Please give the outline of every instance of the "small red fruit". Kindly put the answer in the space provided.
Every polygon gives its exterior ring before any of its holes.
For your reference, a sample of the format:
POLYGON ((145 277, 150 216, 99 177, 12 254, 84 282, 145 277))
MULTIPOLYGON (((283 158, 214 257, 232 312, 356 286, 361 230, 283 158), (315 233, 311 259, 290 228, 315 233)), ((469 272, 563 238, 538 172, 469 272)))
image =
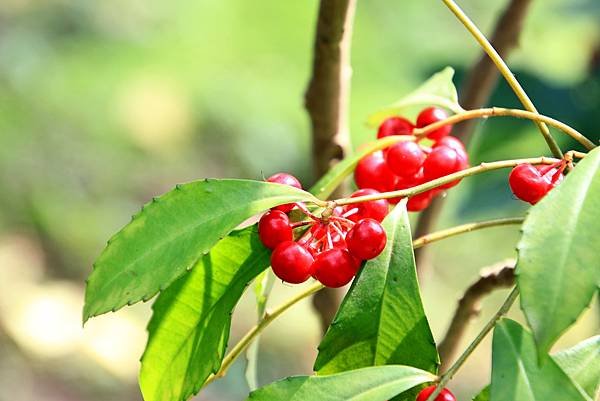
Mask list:
POLYGON ((264 214, 259 221, 258 228, 260 238, 263 244, 268 248, 273 249, 283 242, 293 240, 293 233, 289 218, 286 214, 279 210, 271 210, 264 214))
POLYGON ((411 135, 414 128, 414 125, 409 121, 401 117, 390 117, 383 121, 379 127, 377 135, 378 139, 389 136, 394 135, 411 135))
POLYGON ((418 212, 423 210, 429 206, 434 196, 433 191, 428 191, 413 196, 408 199, 407 206, 407 210, 411 212, 418 212))
POLYGON ((467 159, 467 152, 465 147, 463 143, 457 138, 449 135, 442 138, 436 142, 433 146, 434 148, 440 146, 445 146, 449 147, 453 149, 460 155, 467 159))
MULTIPOLYGON (((435 399, 434 401, 456 401, 456 397, 447 389, 445 387, 435 399)), ((426 401, 433 392, 434 392, 436 388, 435 384, 431 386, 427 387, 420 392, 417 396, 416 401, 426 401)))
POLYGON ((349 283, 355 275, 360 265, 346 249, 338 248, 333 248, 320 253, 315 259, 313 265, 313 276, 325 286, 335 288, 341 287, 349 283))
MULTIPOLYGON (((417 118, 417 127, 422 128, 442 120, 448 118, 448 115, 443 109, 435 107, 430 107, 421 111, 417 118)), ((437 141, 446 136, 449 135, 452 129, 452 125, 446 125, 427 134, 427 138, 437 141)))
MULTIPOLYGON (((284 185, 288 185, 302 190, 302 186, 299 180, 295 177, 289 174, 285 173, 277 173, 267 178, 266 182, 276 183, 284 185)), ((288 204, 285 204, 274 207, 273 209, 282 211, 282 212, 286 213, 292 210, 296 206, 292 203, 288 204)))
MULTIPOLYGON (((384 199, 380 199, 356 204, 346 205, 343 210, 343 214, 354 209, 354 213, 350 214, 347 218, 355 222, 365 218, 371 218, 381 222, 387 216, 389 209, 389 202, 384 199)), ((379 194, 379 191, 367 188, 365 189, 361 189, 353 193, 351 196, 353 198, 362 196, 379 194)))
POLYGON ((379 151, 365 157, 359 161, 354 172, 354 178, 357 185, 360 189, 371 188, 381 192, 387 192, 393 190, 397 182, 398 178, 389 168, 386 163, 382 152, 379 151))
MULTIPOLYGON (((467 166, 467 161, 460 157, 457 151, 447 146, 439 146, 432 149, 432 151, 428 156, 423 165, 423 171, 425 182, 445 176, 459 171, 467 166)), ((441 186, 439 188, 445 189, 450 188, 458 184, 461 180, 457 180, 441 186)))
POLYGON ((389 148, 385 155, 386 162, 391 171, 397 175, 403 177, 410 177, 417 173, 420 169, 427 156, 425 153, 417 143, 410 141, 402 141, 389 148))
POLYGON ((312 270, 312 265, 314 258, 308 250, 297 243, 292 241, 286 241, 278 245, 273 252, 271 256, 271 266, 273 271, 277 277, 286 282, 296 284, 304 282, 311 276, 312 270))
POLYGON ((551 189, 552 184, 549 180, 545 179, 541 172, 537 168, 530 164, 521 164, 512 169, 509 178, 509 184, 512 191, 516 197, 533 205, 537 203, 551 189))
POLYGON ((387 238, 385 231, 379 222, 373 219, 367 218, 356 223, 350 230, 346 236, 346 243, 351 254, 357 258, 362 260, 366 260, 374 258, 380 254, 386 246, 387 238))

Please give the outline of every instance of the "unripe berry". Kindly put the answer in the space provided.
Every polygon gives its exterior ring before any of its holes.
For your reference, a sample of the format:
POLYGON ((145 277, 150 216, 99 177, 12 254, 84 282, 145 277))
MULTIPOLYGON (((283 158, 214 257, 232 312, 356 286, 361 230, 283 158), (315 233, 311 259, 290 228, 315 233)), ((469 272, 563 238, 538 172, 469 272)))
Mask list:
POLYGON ((325 251, 319 254, 315 259, 313 265, 313 276, 325 286, 334 288, 341 287, 349 283, 355 275, 360 265, 346 249, 336 247, 325 251))
POLYGON ((381 192, 387 192, 393 190, 397 182, 398 178, 389 168, 386 163, 382 152, 379 151, 365 157, 359 161, 354 172, 354 178, 357 185, 360 189, 371 188, 381 192))
MULTIPOLYGON (((284 185, 288 185, 302 190, 302 186, 298 179, 292 175, 285 173, 277 173, 267 178, 266 182, 276 183, 284 185)), ((285 204, 274 207, 273 209, 283 211, 281 212, 287 213, 293 209, 295 205, 292 203, 288 204, 285 204)))
MULTIPOLYGON (((422 128, 442 120, 448 118, 448 115, 443 109, 435 107, 430 107, 421 111, 417 118, 417 127, 422 128)), ((446 125, 427 134, 427 138, 437 141, 451 133, 452 125, 446 125)))
POLYGON ((390 147, 385 154, 385 159, 388 166, 393 173, 401 177, 410 177, 417 173, 421 168, 427 156, 425 153, 417 143, 410 141, 402 141, 390 147))
MULTIPOLYGON (((389 202, 384 199, 363 202, 356 204, 352 204, 344 206, 343 213, 344 213, 354 210, 356 211, 346 218, 355 222, 365 218, 371 218, 381 222, 387 216, 389 209, 389 202)), ((379 194, 379 191, 372 189, 360 189, 351 195, 352 198, 369 195, 379 194)))
MULTIPOLYGON (((431 386, 427 387, 420 392, 417 397, 415 401, 426 401, 433 392, 434 392, 436 388, 435 384, 431 386)), ((447 389, 445 387, 435 399, 434 401, 456 401, 455 396, 447 389)))
POLYGON ((413 124, 409 121, 401 117, 390 117, 383 121, 379 127, 377 135, 378 139, 389 136, 394 135, 411 135, 414 128, 413 124))
POLYGON ((289 283, 298 284, 307 280, 312 275, 312 269, 313 257, 309 251, 297 243, 292 241, 286 241, 278 245, 273 252, 271 256, 271 266, 274 274, 282 280, 289 283))
POLYGON ((549 180, 545 179, 541 172, 537 168, 530 164, 521 164, 512 169, 509 178, 509 184, 512 191, 516 197, 533 205, 540 201, 551 188, 552 184, 549 180))
POLYGON ((362 260, 366 260, 374 258, 380 254, 386 246, 387 238, 385 231, 379 222, 373 219, 368 218, 358 221, 350 230, 346 236, 346 243, 351 254, 357 258, 362 260))
POLYGON ((288 216, 280 210, 271 210, 263 215, 259 221, 258 228, 260 238, 263 244, 268 248, 273 249, 283 242, 293 240, 293 230, 288 216))

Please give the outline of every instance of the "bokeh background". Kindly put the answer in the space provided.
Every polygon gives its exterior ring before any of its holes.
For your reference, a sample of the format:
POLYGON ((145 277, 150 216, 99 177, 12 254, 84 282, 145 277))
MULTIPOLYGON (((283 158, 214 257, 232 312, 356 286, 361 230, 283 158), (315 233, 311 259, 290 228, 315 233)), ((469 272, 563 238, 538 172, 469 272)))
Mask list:
MULTIPOLYGON (((308 120, 302 105, 303 92, 309 77, 317 1, 115 0, 91 1, 59 0, 1 0, 0 5, 0 401, 92 401, 141 399, 136 382, 139 358, 144 347, 149 305, 139 305, 94 319, 81 328, 84 280, 107 238, 125 223, 141 204, 181 182, 204 177, 240 177, 257 179, 278 171, 294 172, 307 186, 315 179, 310 173, 308 120)), ((449 64, 457 70, 457 84, 480 53, 472 39, 438 0, 371 0, 359 1, 352 50, 353 77, 351 115, 352 142, 355 147, 374 138, 374 132, 364 124, 367 115, 408 92, 434 72, 449 64)), ((595 0, 536 0, 531 10, 518 48, 510 63, 541 112, 571 124, 597 141, 600 127, 600 3, 595 0)), ((519 230, 509 226, 476 233, 432 245, 434 266, 422 283, 425 303, 436 338, 442 337, 458 297, 482 267, 514 255, 519 230)), ((264 332, 258 375, 262 384, 287 375, 310 372, 319 339, 319 327, 308 302, 304 302, 264 332)), ((523 215, 527 205, 513 199, 506 183, 506 170, 466 180, 449 194, 439 228, 481 218, 523 215)), ((470 150, 473 162, 547 154, 543 141, 531 123, 506 119, 481 122, 470 150)), ((450 386, 463 401, 489 381, 489 341, 483 345, 450 386)), ((209 386, 197 400, 243 400, 247 392, 241 360, 226 378, 209 386)), ((487 33, 506 1, 462 0, 461 4, 487 33)), ((566 346, 600 331, 598 300, 557 346, 566 346)), ((237 309, 231 338, 238 339, 254 320, 254 300, 246 296, 237 309)), ((500 84, 490 102, 499 106, 520 106, 505 84, 500 84)), ((471 337, 504 296, 502 290, 485 301, 483 317, 472 326, 471 337)), ((298 290, 277 283, 272 304, 298 290)), ((565 149, 573 145, 561 137, 565 149)))

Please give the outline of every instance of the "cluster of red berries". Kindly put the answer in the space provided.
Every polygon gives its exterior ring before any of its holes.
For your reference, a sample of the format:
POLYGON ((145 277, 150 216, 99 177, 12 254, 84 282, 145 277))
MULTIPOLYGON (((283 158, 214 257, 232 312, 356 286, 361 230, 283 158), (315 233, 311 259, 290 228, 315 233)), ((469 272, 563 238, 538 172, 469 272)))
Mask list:
MULTIPOLYGON (((340 287, 349 283, 357 273, 363 261, 374 258, 382 252, 387 242, 386 234, 380 223, 388 212, 389 204, 384 200, 375 200, 337 208, 331 211, 328 217, 318 217, 312 213, 302 203, 279 205, 263 215, 258 223, 259 237, 265 246, 273 250, 271 257, 271 266, 275 275, 285 282, 296 284, 304 282, 311 276, 327 287, 340 287), (293 208, 298 208, 303 214, 303 219, 292 223, 288 214, 293 208)), ((282 172, 268 178, 267 181, 301 188, 300 182, 293 176, 282 172)), ((359 196, 378 193, 372 190, 356 191, 352 196, 359 196)))
POLYGON ((549 191, 560 183, 564 179, 563 172, 567 165, 566 160, 562 160, 554 164, 546 165, 534 166, 530 164, 521 164, 513 168, 509 176, 509 184, 512 191, 516 197, 533 205, 543 198, 549 191))
MULTIPOLYGON (((369 188, 384 192, 405 189, 463 170, 469 166, 468 155, 462 142, 457 138, 449 135, 452 129, 452 125, 446 125, 429 133, 423 138, 416 141, 402 141, 382 151, 375 152, 363 158, 358 164, 355 170, 354 176, 356 184, 360 189, 369 188), (426 146, 423 142, 428 142, 432 146, 426 146)), ((447 118, 447 114, 442 108, 430 107, 421 111, 414 126, 409 120, 399 116, 387 118, 380 126, 377 135, 378 139, 393 135, 412 135, 414 129, 424 127, 447 118)), ((428 207, 433 198, 445 190, 458 184, 460 179, 410 198, 407 204, 408 211, 420 211, 428 207)), ((392 203, 397 203, 397 199, 392 203)))
MULTIPOLYGON (((435 384, 431 386, 427 387, 420 392, 417 397, 416 401, 426 401, 431 394, 435 391, 436 387, 435 384)), ((434 401, 456 401, 455 397, 448 389, 444 388, 437 397, 436 397, 434 401)))

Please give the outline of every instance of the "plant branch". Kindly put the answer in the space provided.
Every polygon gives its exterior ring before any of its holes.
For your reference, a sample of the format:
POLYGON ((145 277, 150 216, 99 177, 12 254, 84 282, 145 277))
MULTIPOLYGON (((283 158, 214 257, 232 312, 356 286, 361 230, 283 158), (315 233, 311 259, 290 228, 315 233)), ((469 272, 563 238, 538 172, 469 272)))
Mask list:
POLYGON ((514 283, 514 273, 515 259, 498 262, 494 265, 481 270, 479 279, 468 288, 460 300, 456 309, 455 313, 444 338, 439 345, 438 350, 442 361, 441 370, 445 371, 455 357, 459 346, 470 321, 480 314, 481 306, 481 300, 487 295, 497 289, 511 287, 514 283))
POLYGON ((339 206, 375 200, 403 197, 410 197, 429 190, 462 178, 486 172, 504 168, 514 167, 518 165, 527 163, 532 164, 553 164, 558 162, 559 160, 553 158, 541 157, 533 158, 507 160, 485 163, 481 163, 480 165, 473 167, 439 178, 427 182, 410 188, 370 195, 350 198, 344 198, 336 200, 335 204, 339 206))
POLYGON ((508 312, 520 293, 515 285, 500 308, 489 321, 452 366, 442 375, 440 381, 435 390, 426 401, 434 401, 435 399, 446 386, 448 383, 490 331, 494 328, 495 324, 508 312))
MULTIPOLYGON (((537 113, 537 110, 532 102, 518 81, 515 77, 506 63, 487 39, 484 35, 473 22, 456 3, 454 0, 442 0, 445 4, 455 15, 459 20, 472 35, 491 59, 526 109, 531 112, 537 113)), ((544 122, 536 121, 536 124, 554 156, 558 158, 562 158, 562 152, 554 139, 551 135, 547 126, 544 122)))

